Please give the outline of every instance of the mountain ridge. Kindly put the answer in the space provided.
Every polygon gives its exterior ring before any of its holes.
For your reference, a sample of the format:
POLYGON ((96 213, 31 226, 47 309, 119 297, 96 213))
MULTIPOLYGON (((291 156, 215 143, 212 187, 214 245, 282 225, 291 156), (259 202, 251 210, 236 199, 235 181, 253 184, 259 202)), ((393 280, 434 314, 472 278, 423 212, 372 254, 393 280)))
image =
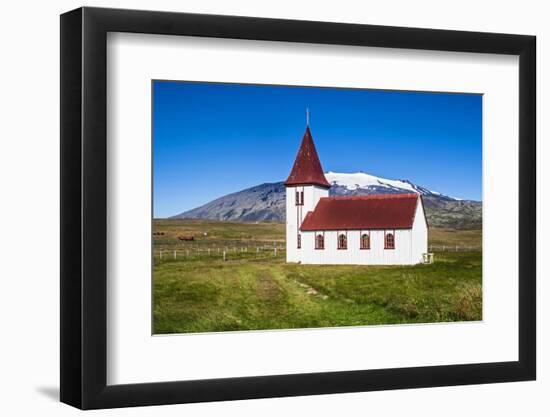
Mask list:
MULTIPOLYGON (((481 228, 482 216, 482 203, 474 200, 463 200, 443 194, 415 184, 408 180, 393 180, 375 176, 364 172, 350 173, 343 173, 327 172, 325 176, 331 185, 329 196, 353 196, 395 193, 407 193, 414 192, 422 195, 428 221, 430 226, 464 229, 481 228)), ((200 206, 171 217, 173 219, 203 219, 224 221, 257 222, 265 221, 284 222, 286 207, 285 203, 286 195, 283 181, 274 183, 264 183, 220 197, 200 206)))

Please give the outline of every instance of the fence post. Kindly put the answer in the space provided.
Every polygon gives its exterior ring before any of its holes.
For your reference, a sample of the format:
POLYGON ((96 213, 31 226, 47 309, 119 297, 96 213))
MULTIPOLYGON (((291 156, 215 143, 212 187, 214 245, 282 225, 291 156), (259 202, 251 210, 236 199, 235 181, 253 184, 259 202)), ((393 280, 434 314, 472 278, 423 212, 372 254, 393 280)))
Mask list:
POLYGON ((226 252, 224 249, 223 254, 223 260, 225 263, 226 259, 226 252))
POLYGON ((210 256, 211 250, 209 247, 208 252, 209 257, 210 256))
POLYGON ((174 258, 176 261, 177 257, 176 250, 174 250, 173 253, 174 258))
POLYGON ((277 248, 275 245, 274 252, 274 256, 277 256, 277 248))

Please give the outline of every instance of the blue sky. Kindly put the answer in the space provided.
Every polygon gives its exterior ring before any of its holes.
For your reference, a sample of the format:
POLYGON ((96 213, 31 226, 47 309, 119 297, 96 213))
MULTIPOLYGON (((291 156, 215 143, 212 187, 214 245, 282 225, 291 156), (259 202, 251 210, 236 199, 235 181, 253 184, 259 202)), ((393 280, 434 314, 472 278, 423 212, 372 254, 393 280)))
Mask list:
POLYGON ((482 95, 373 90, 154 81, 153 86, 153 145, 154 217, 167 217, 198 206, 223 195, 266 182, 280 182, 288 176, 305 129, 305 109, 310 108, 310 127, 324 170, 339 172, 363 172, 391 179, 407 179, 418 185, 459 198, 481 200, 482 172, 482 95))

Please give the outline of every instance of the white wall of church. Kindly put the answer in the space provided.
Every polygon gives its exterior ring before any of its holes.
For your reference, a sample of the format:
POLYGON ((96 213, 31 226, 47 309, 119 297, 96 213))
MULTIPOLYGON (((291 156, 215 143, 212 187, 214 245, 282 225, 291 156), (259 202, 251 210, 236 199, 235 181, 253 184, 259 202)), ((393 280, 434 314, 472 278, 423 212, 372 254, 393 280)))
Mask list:
POLYGON ((304 264, 358 264, 381 265, 407 265, 421 263, 423 259, 423 254, 428 251, 428 227, 426 223, 423 205, 419 202, 416 209, 412 229, 324 231, 324 237, 325 241, 324 249, 315 249, 315 235, 323 231, 313 232, 300 232, 299 228, 308 212, 313 211, 321 197, 328 197, 328 190, 317 186, 307 185, 309 186, 286 187, 286 262, 300 262, 304 264), (395 249, 385 249, 384 244, 385 232, 395 232, 395 249), (360 249, 360 236, 367 232, 370 236, 370 249, 360 249), (347 234, 347 249, 338 249, 337 238, 340 233, 347 234), (296 191, 304 193, 304 205, 296 205, 296 191), (298 248, 297 236, 299 232, 301 237, 301 248, 298 248))
POLYGON ((412 229, 396 229, 395 234, 395 249, 384 249, 384 242, 385 230, 373 230, 367 231, 347 230, 347 249, 338 249, 337 242, 337 236, 341 233, 346 234, 346 231, 324 231, 325 241, 324 249, 315 249, 315 235, 323 232, 302 232, 302 248, 296 250, 299 261, 304 264, 359 264, 382 265, 406 265, 421 262, 412 256, 413 246, 412 229), (370 234, 370 249, 360 249, 360 235, 366 232, 370 234))
POLYGON ((412 259, 413 263, 418 263, 422 262, 423 258, 423 254, 428 252, 428 225, 427 225, 424 211, 423 204, 422 205, 420 199, 417 205, 415 216, 413 223, 412 232, 412 259))
POLYGON ((286 258, 287 262, 298 262, 301 258, 301 254, 297 248, 297 237, 299 225, 301 225, 303 220, 309 211, 313 211, 318 202, 321 197, 328 197, 328 189, 312 185, 300 186, 286 187, 286 258), (304 204, 296 206, 296 191, 304 192, 304 204))

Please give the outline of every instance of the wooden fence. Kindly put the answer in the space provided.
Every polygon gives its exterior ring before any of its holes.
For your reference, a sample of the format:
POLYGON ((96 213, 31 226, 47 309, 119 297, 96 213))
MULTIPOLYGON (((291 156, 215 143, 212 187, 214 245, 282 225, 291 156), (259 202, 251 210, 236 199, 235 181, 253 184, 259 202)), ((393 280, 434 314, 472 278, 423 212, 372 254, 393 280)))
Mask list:
POLYGON ((154 250, 154 259, 157 261, 182 260, 203 257, 216 258, 224 261, 234 259, 241 259, 279 257, 285 255, 285 249, 283 245, 241 246, 214 246, 204 247, 207 245, 189 245, 185 248, 163 248, 154 250))
MULTIPOLYGON (((280 243, 264 244, 258 245, 216 245, 194 244, 188 244, 183 247, 179 246, 167 246, 159 248, 155 248, 153 255, 155 261, 169 261, 202 258, 211 258, 226 261, 230 260, 251 259, 266 259, 276 257, 284 257, 286 252, 284 245, 280 243)), ((429 245, 428 250, 430 253, 437 252, 479 252, 483 249, 479 246, 443 245, 429 245)))
POLYGON ((456 245, 429 245, 428 250, 430 252, 481 252, 483 247, 478 246, 456 245))

